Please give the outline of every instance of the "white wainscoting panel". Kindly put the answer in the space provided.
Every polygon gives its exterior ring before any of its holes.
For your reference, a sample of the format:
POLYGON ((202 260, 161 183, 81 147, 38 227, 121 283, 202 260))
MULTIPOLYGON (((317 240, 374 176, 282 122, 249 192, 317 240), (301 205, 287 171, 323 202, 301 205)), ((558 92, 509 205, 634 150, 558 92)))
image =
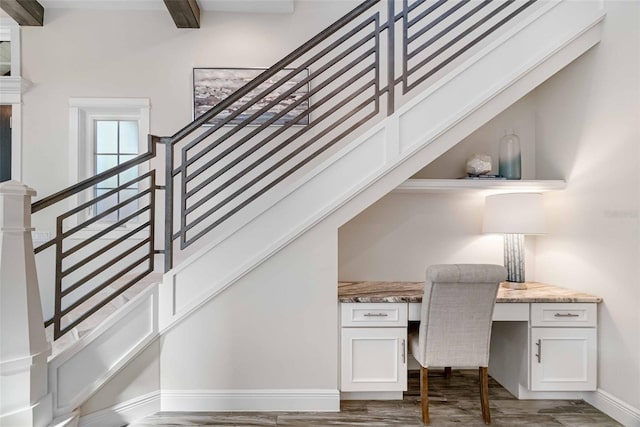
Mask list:
POLYGON ((107 319, 97 328, 77 342, 70 348, 52 359, 49 363, 49 386, 54 392, 54 416, 60 416, 70 412, 82 403, 132 358, 148 345, 158 335, 157 308, 157 285, 153 285, 135 297, 126 305, 107 319))

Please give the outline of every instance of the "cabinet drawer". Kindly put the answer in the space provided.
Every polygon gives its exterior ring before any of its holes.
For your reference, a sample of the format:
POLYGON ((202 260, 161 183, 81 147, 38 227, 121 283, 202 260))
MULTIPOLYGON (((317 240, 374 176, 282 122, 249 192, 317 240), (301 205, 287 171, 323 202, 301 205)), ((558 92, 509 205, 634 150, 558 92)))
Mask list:
POLYGON ((395 326, 406 327, 407 323, 407 303, 341 303, 341 326, 354 327, 368 327, 379 326, 384 327, 386 326, 391 327, 395 326))
POLYGON ((594 303, 533 303, 531 306, 531 326, 536 327, 596 327, 597 321, 597 305, 594 303))

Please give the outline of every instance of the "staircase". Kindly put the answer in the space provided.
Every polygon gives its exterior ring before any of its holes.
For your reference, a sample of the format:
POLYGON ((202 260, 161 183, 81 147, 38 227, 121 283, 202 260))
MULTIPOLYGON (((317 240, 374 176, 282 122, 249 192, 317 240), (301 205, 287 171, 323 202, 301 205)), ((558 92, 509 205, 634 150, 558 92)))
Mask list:
POLYGON ((160 339, 160 389, 145 410, 337 410, 337 316, 335 298, 337 278, 337 228, 369 206, 597 43, 604 12, 597 3, 513 1, 480 2, 404 1, 402 6, 373 0, 367 1, 171 137, 150 136, 148 153, 33 204, 34 213, 70 202, 74 207, 56 217, 57 236, 35 249, 55 263, 55 306, 47 323, 56 341, 71 333, 150 274, 159 272, 154 259, 163 254, 164 272, 162 282, 149 285, 90 332, 78 337, 49 361, 49 388, 53 395, 54 417, 71 413, 150 345, 160 339), (92 243, 118 228, 99 232, 80 248, 67 240, 94 221, 85 212, 100 199, 87 195, 97 183, 156 159, 156 150, 165 152, 166 168, 141 172, 136 180, 138 210, 120 224, 134 230, 108 247, 92 248, 92 243), (124 265, 117 271, 98 266, 102 255, 124 265), (316 374, 307 372, 308 360, 319 360, 316 374), (291 373, 271 382, 269 371, 291 373), (296 357, 284 349, 295 341, 296 357), (269 126, 284 117, 290 117, 282 126, 269 126), (296 77, 294 87, 280 88, 296 77), (245 377, 235 371, 241 367, 249 372, 245 377), (298 389, 300 377, 309 388, 298 389), (294 100, 277 110, 285 99, 294 100), (258 348, 260 361, 251 353, 258 348), (273 113, 260 123, 265 112, 273 113), (305 335, 313 330, 314 340, 305 335))

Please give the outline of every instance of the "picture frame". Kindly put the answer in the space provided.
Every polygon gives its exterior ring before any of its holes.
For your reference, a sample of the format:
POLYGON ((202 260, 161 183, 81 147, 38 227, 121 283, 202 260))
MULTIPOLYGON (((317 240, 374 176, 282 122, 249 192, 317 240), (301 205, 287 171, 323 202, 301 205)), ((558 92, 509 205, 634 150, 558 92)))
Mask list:
MULTIPOLYGON (((266 68, 193 68, 193 114, 194 120, 200 116, 266 70, 266 68)), ((257 103, 225 124, 231 126, 239 124, 273 100, 309 76, 309 69, 305 69, 279 87, 264 100, 257 103)), ((262 125, 278 113, 309 92, 309 83, 307 82, 276 105, 253 121, 249 126, 257 126, 262 125)), ((308 98, 270 125, 282 126, 287 124, 300 114, 308 110, 309 106, 308 98)), ((283 69, 244 97, 248 99, 253 98, 273 83, 292 71, 294 69, 283 69)), ((206 123, 206 127, 217 125, 236 110, 233 108, 228 108, 206 123)), ((309 124, 309 115, 305 114, 303 118, 297 121, 293 126, 303 126, 309 124)))

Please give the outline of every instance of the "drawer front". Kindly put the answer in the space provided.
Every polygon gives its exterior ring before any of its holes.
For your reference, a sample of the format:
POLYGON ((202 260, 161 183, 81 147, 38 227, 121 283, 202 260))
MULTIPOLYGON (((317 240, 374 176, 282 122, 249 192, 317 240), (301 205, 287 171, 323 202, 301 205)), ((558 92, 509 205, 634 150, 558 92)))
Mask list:
POLYGON ((407 323, 407 303, 341 303, 341 326, 346 327, 371 327, 375 326, 382 327, 386 326, 391 327, 397 326, 406 327, 407 323))
POLYGON ((593 303, 533 303, 531 306, 531 326, 536 327, 544 326, 545 327, 596 327, 597 323, 597 304, 593 303))

